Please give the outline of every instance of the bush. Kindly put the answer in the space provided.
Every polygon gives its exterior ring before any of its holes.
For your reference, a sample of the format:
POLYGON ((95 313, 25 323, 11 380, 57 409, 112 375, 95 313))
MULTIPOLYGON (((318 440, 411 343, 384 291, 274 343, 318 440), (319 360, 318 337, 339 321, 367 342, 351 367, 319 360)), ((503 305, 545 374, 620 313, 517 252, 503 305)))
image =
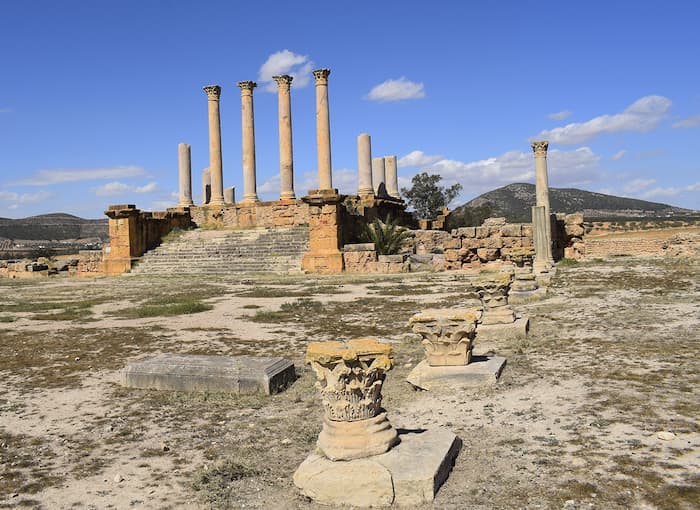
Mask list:
POLYGON ((367 243, 374 243, 376 252, 381 255, 392 255, 399 252, 402 242, 410 236, 409 232, 398 224, 398 220, 393 220, 389 216, 384 223, 378 217, 370 225, 365 225, 360 236, 361 241, 367 243))

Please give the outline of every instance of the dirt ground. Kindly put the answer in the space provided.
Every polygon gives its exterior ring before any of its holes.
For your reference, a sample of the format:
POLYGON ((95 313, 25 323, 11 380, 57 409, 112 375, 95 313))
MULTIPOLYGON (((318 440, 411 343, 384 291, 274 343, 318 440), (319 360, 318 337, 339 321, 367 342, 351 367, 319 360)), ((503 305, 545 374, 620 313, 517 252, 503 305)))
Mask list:
POLYGON ((504 339, 475 347, 476 354, 493 351, 509 359, 501 380, 496 386, 459 392, 415 392, 404 379, 424 355, 419 341, 407 325, 407 318, 424 308, 462 306, 472 297, 469 274, 457 272, 334 277, 243 275, 213 278, 136 276, 79 280, 60 277, 46 281, 0 281, 0 508, 171 508, 244 508, 315 509, 324 508, 299 495, 290 478, 296 468, 313 449, 321 424, 321 409, 310 370, 302 362, 308 341, 372 336, 394 344, 396 368, 389 373, 383 394, 390 420, 397 428, 448 427, 460 436, 464 444, 450 477, 428 509, 696 509, 700 507, 700 344, 700 262, 686 259, 620 259, 560 265, 547 298, 513 307, 532 320, 527 340, 504 339), (159 352, 284 356, 294 361, 300 378, 284 392, 269 398, 210 393, 181 393, 126 389, 118 385, 118 371, 131 361, 159 352))

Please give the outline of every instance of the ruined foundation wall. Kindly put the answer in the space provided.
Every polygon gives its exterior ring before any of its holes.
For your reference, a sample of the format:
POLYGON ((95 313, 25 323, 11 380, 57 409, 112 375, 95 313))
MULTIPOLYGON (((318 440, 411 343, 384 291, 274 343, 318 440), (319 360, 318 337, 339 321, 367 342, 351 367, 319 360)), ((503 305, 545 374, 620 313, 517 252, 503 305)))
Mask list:
POLYGON ((196 226, 211 225, 226 227, 250 228, 255 227, 289 227, 309 224, 309 205, 300 200, 290 200, 286 201, 259 202, 249 203, 229 204, 222 206, 194 206, 189 208, 192 221, 196 226))

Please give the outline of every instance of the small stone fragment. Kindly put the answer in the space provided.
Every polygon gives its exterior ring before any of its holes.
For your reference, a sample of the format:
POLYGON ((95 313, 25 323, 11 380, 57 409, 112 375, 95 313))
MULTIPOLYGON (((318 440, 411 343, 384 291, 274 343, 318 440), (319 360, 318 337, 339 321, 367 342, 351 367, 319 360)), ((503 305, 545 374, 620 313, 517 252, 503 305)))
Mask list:
POLYGON ((662 440, 667 441, 672 440, 676 438, 676 434, 666 431, 661 431, 657 433, 657 437, 662 440))

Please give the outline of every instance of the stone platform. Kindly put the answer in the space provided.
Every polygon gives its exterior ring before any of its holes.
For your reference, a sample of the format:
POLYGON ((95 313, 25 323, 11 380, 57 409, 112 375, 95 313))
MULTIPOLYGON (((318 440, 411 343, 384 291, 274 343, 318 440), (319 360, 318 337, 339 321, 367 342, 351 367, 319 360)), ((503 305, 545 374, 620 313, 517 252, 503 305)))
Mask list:
POLYGON ((442 390, 459 389, 482 386, 496 383, 506 363, 506 358, 498 356, 481 356, 473 355, 470 364, 459 366, 429 366, 426 360, 421 361, 408 375, 407 381, 417 388, 425 390, 442 390))
POLYGON ((430 430, 399 430, 400 443, 388 452, 380 455, 347 461, 332 461, 314 452, 300 465, 293 477, 295 485, 300 488, 305 495, 322 504, 364 507, 388 506, 392 504, 408 508, 431 502, 439 488, 447 479, 461 447, 462 441, 448 429, 438 428, 430 430))
POLYGON ((120 373, 120 381, 123 386, 134 388, 182 391, 212 391, 231 392, 241 394, 264 394, 269 395, 281 391, 295 380, 295 368, 292 362, 283 358, 268 358, 248 356, 229 357, 225 356, 161 354, 129 364, 120 373))
POLYGON ((509 304, 516 304, 525 303, 531 300, 536 300, 544 298, 547 296, 547 287, 543 287, 530 291, 525 291, 521 292, 510 290, 508 297, 509 304))
POLYGON ((526 338, 529 328, 529 318, 525 317, 518 317, 514 322, 507 324, 479 324, 476 329, 476 336, 475 343, 486 341, 505 340, 509 339, 522 338, 526 338))

